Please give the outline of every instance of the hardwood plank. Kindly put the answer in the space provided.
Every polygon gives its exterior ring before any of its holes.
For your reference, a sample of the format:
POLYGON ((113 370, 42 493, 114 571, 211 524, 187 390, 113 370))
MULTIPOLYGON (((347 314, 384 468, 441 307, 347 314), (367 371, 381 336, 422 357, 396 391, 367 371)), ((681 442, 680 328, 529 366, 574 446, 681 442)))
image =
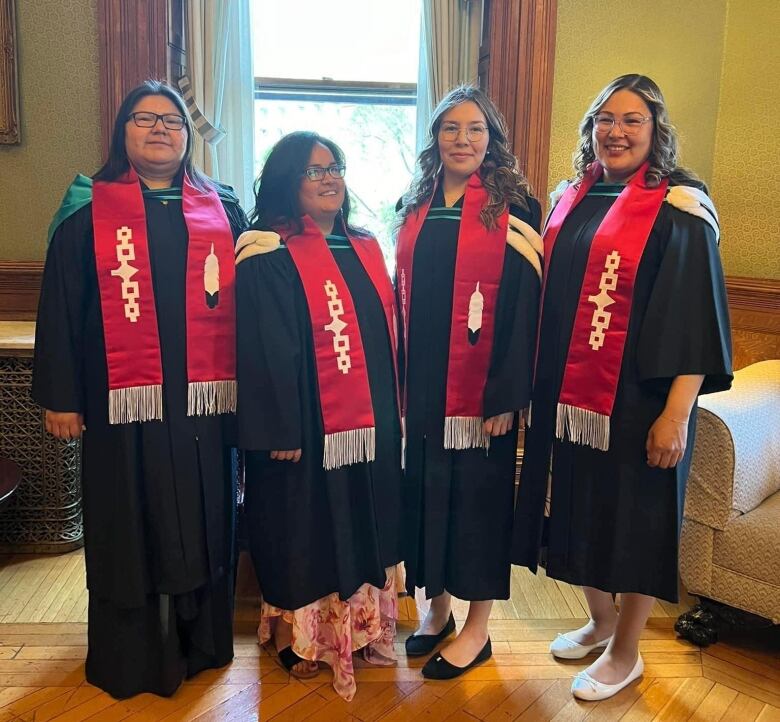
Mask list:
POLYGON ((552 719, 571 699, 571 684, 570 680, 557 680, 525 710, 518 716, 514 719, 530 722, 535 722, 541 719, 552 719))
MULTIPOLYGON (((621 719, 627 722, 645 722, 653 719, 666 704, 680 686, 684 680, 677 678, 653 680, 646 690, 629 709, 621 719)), ((622 694, 627 688, 618 694, 622 694)))
MULTIPOLYGON (((35 709, 60 696, 65 695, 72 691, 77 685, 73 685, 70 687, 44 687, 36 689, 36 691, 26 695, 3 707, 3 711, 9 712, 15 719, 29 711, 35 709)), ((4 686, 0 682, 0 686, 4 686)))
POLYGON ((433 683, 424 683, 402 699, 388 712, 379 718, 383 722, 404 722, 417 716, 439 699, 440 695, 435 691, 433 683))
POLYGON ((356 717, 356 712, 363 704, 372 700, 390 687, 394 686, 393 683, 366 683, 357 686, 356 694, 352 701, 347 702, 334 691, 331 684, 323 685, 316 689, 315 697, 319 698, 319 706, 313 714, 307 718, 308 722, 328 722, 332 720, 341 719, 351 715, 356 717))
MULTIPOLYGON (((357 718, 364 722, 373 722, 392 709, 403 699, 423 684, 422 680, 410 681, 412 682, 389 683, 379 694, 367 701, 360 701, 355 707, 353 712, 357 718)), ((359 682, 358 687, 358 694, 362 686, 359 682)))
MULTIPOLYGON (((701 651, 703 659, 709 659, 713 658, 732 665, 774 681, 780 683, 780 655, 778 655, 771 665, 755 659, 727 646, 719 644, 715 644, 701 651)), ((780 691, 780 684, 775 687, 780 691)))
POLYGON ((643 677, 636 683, 630 685, 611 698, 597 702, 591 707, 589 703, 590 712, 586 719, 590 722, 610 722, 621 719, 635 703, 649 688, 656 681, 651 678, 643 677))
POLYGON ((85 660, 87 649, 86 645, 64 645, 62 646, 23 646, 15 658, 19 660, 69 660, 76 659, 85 660))
POLYGON ((488 683, 468 680, 460 680, 455 686, 449 687, 445 694, 413 719, 434 722, 448 718, 459 710, 478 693, 483 690, 488 683))
POLYGON ((79 722, 95 715, 115 704, 116 700, 109 695, 96 688, 89 685, 83 685, 65 695, 61 696, 50 702, 19 716, 26 722, 48 722, 53 719, 59 722, 79 722))
POLYGON ((300 699, 310 694, 317 694, 296 680, 291 679, 290 683, 277 692, 268 697, 261 700, 259 706, 259 719, 265 720, 269 720, 289 707, 300 699))
POLYGON ((194 699, 170 714, 160 719, 166 722, 189 722, 204 713, 209 711, 252 685, 253 684, 224 684, 203 689, 200 694, 194 699))
POLYGON ((0 709, 1 709, 41 689, 37 687, 7 687, 0 689, 0 709))
POLYGON ((763 711, 765 704, 760 701, 740 692, 721 718, 721 722, 754 722, 763 711))
POLYGON ((766 705, 759 715, 756 722, 780 722, 780 709, 771 705, 766 705))
POLYGON ((677 722, 691 717, 713 687, 715 683, 704 678, 686 679, 655 718, 659 722, 677 722))
POLYGON ((715 683, 707 695, 699 706, 691 716, 689 722, 716 722, 722 718, 729 706, 737 696, 738 692, 719 683, 715 683))
MULTIPOLYGON (((476 695, 463 706, 464 711, 478 719, 484 719, 513 695, 520 688, 524 686, 527 682, 523 680, 505 680, 505 681, 489 683, 476 695)), ((528 690, 538 690, 537 696, 548 688, 553 683, 546 680, 534 682, 528 690)))
POLYGON ((232 720, 240 720, 244 722, 260 722, 260 702, 285 688, 284 684, 256 684, 246 688, 229 699, 224 701, 212 709, 200 715, 196 719, 200 722, 228 722, 232 720))
POLYGON ((780 683, 749 671, 712 657, 708 656, 703 658, 702 667, 703 675, 709 679, 723 684, 774 706, 780 706, 780 683))

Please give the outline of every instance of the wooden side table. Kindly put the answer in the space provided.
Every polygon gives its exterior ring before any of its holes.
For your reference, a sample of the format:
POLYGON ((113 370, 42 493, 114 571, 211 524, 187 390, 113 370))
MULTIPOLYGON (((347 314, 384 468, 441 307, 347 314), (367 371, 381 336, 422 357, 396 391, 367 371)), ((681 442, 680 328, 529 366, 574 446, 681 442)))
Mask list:
POLYGON ((22 476, 17 490, 0 510, 0 552, 65 552, 83 545, 82 502, 80 480, 81 466, 80 445, 79 441, 61 442, 45 432, 43 427, 42 410, 30 397, 35 327, 34 322, 0 321, 0 457, 7 457, 21 468, 22 476))

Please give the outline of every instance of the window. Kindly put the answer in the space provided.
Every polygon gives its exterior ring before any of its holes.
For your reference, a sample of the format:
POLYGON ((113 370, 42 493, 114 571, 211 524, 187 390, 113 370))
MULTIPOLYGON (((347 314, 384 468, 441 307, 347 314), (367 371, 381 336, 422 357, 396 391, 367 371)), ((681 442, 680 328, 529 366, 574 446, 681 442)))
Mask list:
POLYGON ((374 233, 390 257, 390 238, 396 202, 410 182, 415 160, 416 81, 418 68, 420 0, 340 0, 336 3, 300 1, 254 0, 253 37, 255 88, 255 169, 258 173, 272 146, 285 134, 297 130, 313 130, 335 141, 346 153, 347 183, 352 199, 352 221, 374 233))

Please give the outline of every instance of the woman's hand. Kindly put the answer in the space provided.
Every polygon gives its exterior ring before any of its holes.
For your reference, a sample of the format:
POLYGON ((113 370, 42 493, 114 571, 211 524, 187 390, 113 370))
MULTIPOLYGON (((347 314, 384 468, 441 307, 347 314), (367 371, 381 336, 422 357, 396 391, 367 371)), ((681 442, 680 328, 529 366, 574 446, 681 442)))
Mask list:
POLYGON ((509 412, 488 418, 484 420, 484 432, 492 436, 501 436, 512 430, 513 426, 514 416, 514 412, 509 412))
POLYGON ((301 457, 302 450, 300 448, 293 450, 275 450, 270 452, 271 459, 283 461, 290 461, 297 463, 301 457))
POLYGON ((45 409, 45 430, 59 439, 68 440, 80 438, 81 435, 85 428, 82 414, 74 412, 57 412, 45 409))
POLYGON ((653 424, 649 431, 646 444, 647 456, 647 464, 651 467, 658 467, 664 469, 672 468, 678 464, 683 457, 687 443, 688 420, 676 419, 671 418, 662 413, 653 424))

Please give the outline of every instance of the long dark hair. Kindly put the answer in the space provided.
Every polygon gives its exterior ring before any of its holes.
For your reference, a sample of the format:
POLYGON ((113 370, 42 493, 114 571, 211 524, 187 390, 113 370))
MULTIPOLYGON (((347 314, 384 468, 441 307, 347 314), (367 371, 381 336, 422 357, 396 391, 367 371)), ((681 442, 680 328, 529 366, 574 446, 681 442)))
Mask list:
MULTIPOLYGON (((315 144, 321 144, 330 150, 337 164, 345 165, 345 154, 335 142, 312 131, 295 131, 284 136, 274 145, 254 185, 255 205, 250 216, 251 228, 263 230, 279 226, 289 226, 297 233, 301 233, 303 229, 302 218, 304 214, 299 201, 299 188, 315 144)), ((351 208, 349 193, 345 187, 345 196, 340 212, 344 226, 348 232, 363 235, 367 231, 350 225, 349 220, 351 208)))
POLYGON ((593 130, 594 118, 613 93, 622 90, 629 90, 642 99, 650 110, 653 121, 651 147, 648 159, 649 166, 645 176, 645 183, 650 187, 657 187, 663 178, 668 177, 673 184, 688 184, 706 188, 693 171, 678 165, 679 144, 677 131, 670 120, 665 100, 659 86, 649 77, 639 74, 626 74, 616 78, 600 91, 586 112, 579 126, 580 138, 574 157, 574 166, 578 180, 582 178, 589 164, 596 159, 593 144, 593 130))
POLYGON ((153 95, 164 96, 176 106, 178 112, 184 117, 187 136, 186 146, 182 164, 193 184, 200 189, 211 188, 213 184, 208 177, 194 167, 192 159, 195 130, 183 99, 177 91, 165 82, 149 79, 133 89, 126 95, 119 108, 114 122, 107 161, 92 178, 96 180, 111 181, 115 180, 129 170, 130 163, 127 155, 125 137, 125 126, 129 116, 138 102, 145 97, 153 95))
POLYGON ((443 116, 451 109, 467 101, 475 102, 485 116, 489 133, 487 153, 480 168, 482 182, 488 194, 488 202, 479 215, 486 228, 494 228, 500 216, 510 203, 528 209, 527 197, 531 194, 529 183, 520 171, 515 157, 509 148, 507 124, 501 114, 487 95, 475 86, 462 85, 449 92, 439 103, 433 112, 428 132, 426 147, 421 151, 417 161, 417 172, 409 190, 404 196, 402 209, 399 215, 399 223, 425 203, 432 195, 442 161, 439 149, 438 136, 443 116))

